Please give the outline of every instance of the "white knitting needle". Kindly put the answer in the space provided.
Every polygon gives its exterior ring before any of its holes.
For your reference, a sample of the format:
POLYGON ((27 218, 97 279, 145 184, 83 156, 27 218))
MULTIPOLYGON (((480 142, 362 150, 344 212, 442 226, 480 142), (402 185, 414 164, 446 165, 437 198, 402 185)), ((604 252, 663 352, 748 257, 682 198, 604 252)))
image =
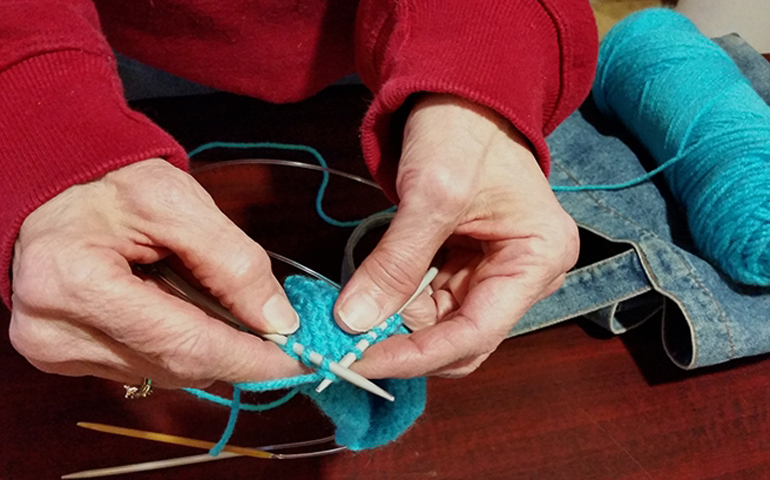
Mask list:
MULTIPOLYGON (((413 294, 396 313, 400 315, 423 291, 435 278, 438 272, 437 267, 431 267, 425 275, 416 290, 413 294)), ((349 352, 340 360, 339 364, 343 367, 348 368, 355 362, 356 356, 353 352, 349 352)), ((315 391, 319 394, 328 387, 333 382, 328 379, 324 379, 317 387, 315 391)), ((357 343, 356 348, 362 352, 366 350, 370 345, 369 341, 364 338, 357 343)), ((383 329, 387 327, 387 320, 379 325, 378 329, 383 329)), ((373 340, 377 338, 377 334, 371 331, 368 334, 373 340)))
POLYGON ((138 472, 151 471, 179 466, 189 465, 207 462, 222 460, 235 457, 240 457, 243 455, 229 452, 222 452, 216 456, 208 454, 202 454, 165 460, 146 462, 128 465, 88 470, 62 476, 61 479, 68 480, 103 477, 138 472))
MULTIPOLYGON (((286 336, 278 334, 267 334, 255 332, 241 322, 225 308, 220 304, 197 290, 168 266, 163 263, 154 263, 156 264, 139 266, 140 270, 159 280, 171 290, 173 294, 214 315, 232 324, 250 331, 281 346, 285 346, 288 340, 286 336)), ((362 376, 333 361, 328 361, 328 367, 331 372, 352 384, 392 402, 396 397, 362 376)), ((310 362, 318 366, 322 366, 325 359, 321 354, 311 351, 309 355, 310 362)), ((292 349, 296 355, 302 356, 307 347, 295 342, 292 349)))

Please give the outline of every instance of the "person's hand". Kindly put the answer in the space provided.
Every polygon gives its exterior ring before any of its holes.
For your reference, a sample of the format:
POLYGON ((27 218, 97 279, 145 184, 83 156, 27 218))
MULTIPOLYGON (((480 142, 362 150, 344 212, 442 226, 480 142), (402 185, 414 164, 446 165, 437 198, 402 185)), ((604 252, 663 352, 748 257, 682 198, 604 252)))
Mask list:
POLYGON ((15 348, 33 365, 46 372, 75 376, 93 375, 125 383, 138 383, 147 376, 159 387, 205 387, 217 379, 232 382, 284 377, 301 373, 301 367, 276 346, 217 321, 191 305, 161 290, 154 282, 132 275, 131 263, 152 263, 174 252, 203 286, 244 323, 256 331, 290 333, 298 327, 298 318, 270 270, 270 262, 265 252, 224 216, 207 193, 192 177, 162 160, 151 159, 116 170, 93 182, 71 187, 36 209, 23 223, 15 247, 12 277, 13 297, 10 338, 15 348))
POLYGON ((394 336, 370 348, 353 369, 370 378, 409 377, 431 374, 460 377, 473 371, 493 352, 518 320, 536 302, 554 292, 562 283, 567 270, 576 263, 579 243, 576 225, 555 198, 524 137, 502 118, 490 110, 448 95, 426 95, 420 99, 407 120, 396 185, 400 200, 398 211, 387 232, 344 288, 335 307, 335 315, 342 328, 355 333, 368 330, 396 311, 414 291, 437 253, 441 271, 432 283, 432 297, 424 293, 404 321, 415 331, 407 336, 394 336))

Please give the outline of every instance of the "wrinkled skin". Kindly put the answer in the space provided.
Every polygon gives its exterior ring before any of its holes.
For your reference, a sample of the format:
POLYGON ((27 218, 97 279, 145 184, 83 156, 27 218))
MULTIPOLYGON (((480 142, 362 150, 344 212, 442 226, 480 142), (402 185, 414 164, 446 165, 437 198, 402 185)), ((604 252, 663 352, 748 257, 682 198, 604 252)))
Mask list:
POLYGON ((397 310, 414 291, 438 251, 441 269, 432 285, 432 296, 426 294, 407 311, 406 323, 416 332, 408 336, 393 337, 371 348, 355 369, 372 378, 409 377, 430 374, 458 377, 472 372, 494 351, 513 326, 534 303, 554 292, 563 282, 566 271, 576 263, 579 245, 576 225, 555 198, 525 139, 495 112, 450 96, 431 95, 421 98, 407 120, 396 185, 400 201, 398 212, 385 236, 360 267, 338 299, 336 314, 339 324, 350 331, 366 331, 397 310))

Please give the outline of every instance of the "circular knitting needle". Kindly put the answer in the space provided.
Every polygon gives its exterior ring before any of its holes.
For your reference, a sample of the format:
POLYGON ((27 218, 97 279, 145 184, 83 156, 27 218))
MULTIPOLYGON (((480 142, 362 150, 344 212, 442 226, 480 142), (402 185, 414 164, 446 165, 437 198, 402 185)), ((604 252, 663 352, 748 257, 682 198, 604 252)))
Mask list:
MULTIPOLYGON (((270 453, 276 450, 294 449, 300 447, 324 444, 334 441, 334 435, 325 438, 253 448, 228 446, 216 456, 209 454, 197 455, 104 468, 83 471, 62 476, 63 480, 72 479, 93 478, 139 472, 149 471, 245 456, 249 456, 265 459, 285 460, 316 457, 327 455, 347 450, 344 446, 299 453, 270 453)), ((77 426, 97 431, 118 435, 198 448, 210 449, 215 443, 205 441, 153 432, 87 422, 78 422, 77 426)))
MULTIPOLYGON (((137 267, 143 272, 158 280, 168 287, 172 294, 194 305, 212 315, 230 324, 247 330, 263 338, 284 347, 288 340, 286 336, 278 334, 266 334, 255 332, 241 322, 229 311, 216 301, 194 288, 178 274, 172 270, 169 266, 159 262, 151 265, 142 265, 137 267)), ((339 377, 358 387, 392 402, 396 398, 391 394, 364 377, 335 362, 328 361, 328 367, 330 371, 339 377)), ((323 366, 325 358, 317 352, 310 351, 309 358, 312 363, 318 366, 323 366)), ((297 356, 302 356, 306 349, 302 344, 294 343, 292 349, 297 356)))
MULTIPOLYGON (((395 314, 400 315, 424 290, 435 278, 438 272, 437 267, 431 267, 425 275, 416 290, 413 294, 395 314)), ((354 352, 349 352, 340 360, 339 365, 346 368, 350 367, 356 361, 356 356, 354 352)), ((359 341, 356 345, 356 349, 363 352, 370 346, 370 342, 365 338, 359 341)), ((315 392, 320 393, 328 387, 333 382, 329 379, 325 379, 316 387, 315 392)), ((387 328, 387 320, 375 328, 382 329, 387 328)), ((370 330, 368 334, 374 341, 377 337, 377 334, 370 330)))

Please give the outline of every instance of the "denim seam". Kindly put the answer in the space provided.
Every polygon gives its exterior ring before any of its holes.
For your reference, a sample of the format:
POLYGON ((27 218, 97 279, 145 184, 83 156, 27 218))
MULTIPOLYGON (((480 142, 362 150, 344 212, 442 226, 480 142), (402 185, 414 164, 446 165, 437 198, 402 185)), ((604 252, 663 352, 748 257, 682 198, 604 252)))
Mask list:
MULTIPOLYGON (((629 250, 624 252, 620 253, 591 264, 569 272, 567 275, 575 274, 584 272, 594 268, 594 267, 598 267, 614 261, 629 254, 629 250)), ((631 254, 635 253, 632 249, 631 254)), ((584 228, 588 229, 587 227, 584 228)))
MULTIPOLYGON (((583 224, 578 224, 582 227, 603 238, 616 243, 627 243, 632 245, 639 258, 653 288, 657 291, 673 301, 681 310, 690 328, 691 335, 691 342, 693 346, 693 357, 690 363, 690 368, 697 363, 698 356, 697 329, 688 311, 678 297, 668 290, 662 287, 660 281, 654 274, 638 242, 630 240, 618 240, 583 224)), ((680 259, 687 269, 689 273, 685 276, 694 283, 707 297, 711 299, 713 304, 725 329, 730 347, 730 355, 729 359, 733 359, 735 349, 730 330, 722 308, 711 293, 697 278, 694 273, 695 268, 688 262, 677 252, 666 245, 667 251, 673 253, 680 259)), ((659 239, 655 234, 649 236, 659 239)), ((678 366, 682 363, 675 362, 678 366)))
MULTIPOLYGON (((665 300, 661 305, 657 307, 646 316, 640 320, 635 322, 634 324, 628 327, 623 326, 623 332, 617 333, 611 330, 609 331, 616 335, 621 335, 626 333, 640 326, 645 323, 651 318, 661 311, 664 308, 665 300)), ((618 303, 614 306, 618 306, 622 303, 618 303)), ((614 311, 613 316, 614 318, 614 311)))
MULTIPOLYGON (((735 347, 730 329, 725 316, 724 312, 719 303, 709 290, 702 283, 695 274, 696 268, 688 262, 685 262, 681 254, 675 250, 669 248, 669 251, 681 259, 692 275, 688 275, 698 286, 712 301, 716 308, 719 318, 725 329, 730 347, 730 355, 728 360, 733 359, 735 354, 735 347)), ((693 351, 693 358, 690 364, 697 363, 698 351, 696 337, 697 332, 694 324, 687 311, 675 300, 674 300, 680 307, 687 322, 690 326, 693 333, 692 340, 694 346, 693 351)))
MULTIPOLYGON (((664 303, 661 324, 661 339, 664 350, 669 359, 676 365, 683 369, 690 370, 696 362, 694 361, 697 356, 697 343, 693 335, 691 335, 691 344, 693 348, 693 358, 691 360, 689 365, 685 365, 675 359, 669 350, 667 341, 666 340, 665 328, 668 308, 667 307, 667 303, 664 303)), ((689 320, 685 312, 685 317, 689 324, 689 320)), ((680 310, 682 310, 680 305, 680 310)))
MULTIPOLYGON (((727 334, 730 347, 730 360, 734 357, 735 348, 732 340, 732 336, 723 311, 714 297, 696 277, 694 267, 688 262, 681 255, 669 248, 682 262, 688 270, 688 275, 707 297, 711 299, 727 334)), ((584 228, 606 239, 616 242, 631 243, 638 254, 651 283, 655 285, 655 289, 661 293, 666 292, 668 297, 675 301, 684 312, 685 310, 680 302, 674 299, 674 295, 662 288, 659 281, 652 271, 638 243, 630 240, 618 240, 590 228, 583 224, 579 224, 584 228)), ((592 192, 587 191, 582 193, 592 200, 596 205, 611 214, 633 226, 655 239, 660 239, 659 235, 641 225, 604 203, 592 192)), ((573 174, 557 161, 552 161, 552 166, 556 166, 569 178, 577 184, 581 184, 573 174)), ((687 314, 685 314, 694 336, 696 332, 694 326, 687 314)), ((693 362, 697 360, 697 347, 694 351, 693 362)), ((694 346, 698 343, 693 341, 694 346)))

